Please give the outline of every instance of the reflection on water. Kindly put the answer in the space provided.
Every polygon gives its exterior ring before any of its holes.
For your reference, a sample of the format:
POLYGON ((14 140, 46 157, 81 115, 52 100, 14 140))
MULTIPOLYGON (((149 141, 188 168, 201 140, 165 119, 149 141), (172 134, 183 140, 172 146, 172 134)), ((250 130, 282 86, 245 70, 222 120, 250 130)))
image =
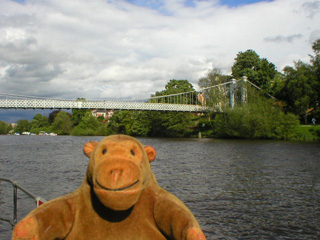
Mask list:
MULTIPOLYGON (((208 239, 320 239, 320 233, 320 143, 295 143, 276 141, 232 141, 205 139, 158 139, 142 138, 142 143, 154 146, 157 152, 157 159, 151 164, 157 178, 159 185, 176 195, 190 208, 199 221, 208 239)), ((47 199, 51 199, 68 193, 80 186, 86 170, 88 159, 82 154, 82 147, 85 142, 92 140, 100 140, 102 137, 82 137, 60 136, 56 137, 34 136, 0 136, 0 176, 13 179, 32 192, 47 199)), ((0 187, 0 214, 11 215, 11 210, 2 202, 12 202, 11 192, 4 189, 1 182, 0 187)), ((19 220, 34 207, 34 202, 19 192, 19 220)), ((0 222, 0 239, 10 239, 11 230, 9 224, 0 222)))

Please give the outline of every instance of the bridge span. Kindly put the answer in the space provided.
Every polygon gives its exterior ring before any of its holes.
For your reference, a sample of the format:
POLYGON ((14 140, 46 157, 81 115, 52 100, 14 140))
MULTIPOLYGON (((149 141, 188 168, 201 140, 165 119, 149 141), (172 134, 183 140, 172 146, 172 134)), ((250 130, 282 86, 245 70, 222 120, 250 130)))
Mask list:
POLYGON ((257 86, 251 83, 245 78, 245 77, 241 80, 232 79, 231 81, 204 88, 199 92, 195 91, 179 93, 163 96, 151 96, 148 100, 142 101, 103 100, 99 101, 82 100, 80 99, 74 100, 68 100, 50 99, 35 97, 10 94, 0 94, 0 109, 94 109, 107 110, 111 109, 116 110, 131 110, 154 111, 167 111, 190 112, 206 112, 210 111, 219 112, 223 112, 223 108, 226 106, 233 108, 236 102, 236 95, 241 95, 241 102, 247 102, 247 82, 260 90, 257 86), (241 94, 236 94, 237 91, 241 94))
POLYGON ((192 112, 204 112, 209 111, 209 108, 201 105, 184 104, 162 103, 135 102, 121 101, 98 101, 76 100, 61 100, 39 99, 13 99, 7 98, 5 99, 0 99, 0 108, 3 109, 103 109, 126 110, 133 110, 156 111, 169 111, 192 112))

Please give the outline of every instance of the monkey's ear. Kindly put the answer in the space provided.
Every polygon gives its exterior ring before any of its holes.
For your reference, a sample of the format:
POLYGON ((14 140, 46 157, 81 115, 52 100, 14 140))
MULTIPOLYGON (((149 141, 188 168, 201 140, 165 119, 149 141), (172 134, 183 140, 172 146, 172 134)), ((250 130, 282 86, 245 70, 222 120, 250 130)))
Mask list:
POLYGON ((83 150, 84 154, 89 158, 91 157, 93 151, 98 143, 97 141, 92 141, 88 142, 84 145, 83 150))
POLYGON ((144 148, 147 154, 147 155, 149 162, 152 162, 156 157, 156 152, 154 148, 150 146, 145 146, 144 148))

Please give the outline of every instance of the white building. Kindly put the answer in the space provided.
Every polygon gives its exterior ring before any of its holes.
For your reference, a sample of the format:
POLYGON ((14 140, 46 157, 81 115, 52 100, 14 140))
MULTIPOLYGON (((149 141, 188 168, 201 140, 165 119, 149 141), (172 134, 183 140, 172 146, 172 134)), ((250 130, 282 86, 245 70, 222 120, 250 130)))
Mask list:
POLYGON ((113 112, 112 108, 111 110, 106 109, 104 110, 99 109, 95 109, 91 111, 92 115, 97 118, 101 116, 108 122, 111 117, 112 117, 114 112, 113 112))

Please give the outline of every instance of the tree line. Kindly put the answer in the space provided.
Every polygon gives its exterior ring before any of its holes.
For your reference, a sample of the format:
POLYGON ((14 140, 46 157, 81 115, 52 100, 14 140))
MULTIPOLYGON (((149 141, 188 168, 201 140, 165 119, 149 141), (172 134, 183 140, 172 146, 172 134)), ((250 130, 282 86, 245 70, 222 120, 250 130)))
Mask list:
MULTIPOLYGON (((312 48, 314 55, 310 55, 310 63, 300 61, 294 62, 293 66, 286 66, 281 73, 273 63, 261 57, 252 49, 237 54, 232 69, 231 75, 226 75, 222 73, 221 69, 213 68, 203 77, 199 79, 198 85, 202 88, 228 82, 233 78, 238 79, 246 76, 248 80, 262 91, 248 87, 246 92, 248 101, 244 104, 238 101, 234 108, 230 109, 228 102, 223 103, 223 97, 227 95, 226 88, 216 88, 203 91, 208 106, 214 105, 223 108, 223 113, 212 112, 201 115, 191 113, 175 112, 135 111, 116 111, 108 123, 102 118, 94 118, 89 110, 74 110, 70 113, 62 111, 54 111, 48 117, 38 114, 31 120, 18 120, 15 130, 21 132, 25 131, 36 132, 42 131, 55 132, 60 135, 105 135, 120 133, 136 136, 161 137, 196 137, 200 133, 206 137, 242 138, 281 139, 303 139, 310 135, 312 140, 320 135, 320 128, 301 128, 299 123, 306 124, 310 123, 312 118, 320 120, 319 102, 320 98, 320 38, 312 44, 312 48), (275 99, 267 96, 273 95, 275 99)), ((167 95, 178 93, 195 91, 193 85, 187 80, 178 80, 172 79, 167 84, 164 90, 155 93, 151 97, 167 95)), ((0 120, 0 134, 6 134, 10 129, 10 125, 0 120)), ((195 102, 196 99, 184 99, 183 102, 195 102)))

